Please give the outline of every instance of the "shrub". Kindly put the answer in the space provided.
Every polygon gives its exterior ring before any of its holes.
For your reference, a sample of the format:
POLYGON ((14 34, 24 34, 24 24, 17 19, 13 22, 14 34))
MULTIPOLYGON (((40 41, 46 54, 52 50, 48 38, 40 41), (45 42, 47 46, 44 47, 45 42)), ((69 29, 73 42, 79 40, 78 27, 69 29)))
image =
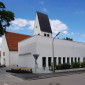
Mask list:
POLYGON ((70 67, 70 64, 66 63, 61 65, 61 69, 70 69, 71 65, 70 67))
POLYGON ((56 66, 57 71, 58 70, 65 69, 70 69, 71 65, 67 63, 63 64, 61 64, 56 66))
POLYGON ((6 72, 17 73, 32 73, 32 69, 30 70, 26 70, 16 69, 12 69, 10 70, 6 70, 6 72))
POLYGON ((52 63, 51 66, 51 70, 53 70, 53 64, 56 71, 56 63, 52 63))
POLYGON ((73 62, 71 66, 73 67, 71 68, 79 68, 80 66, 81 65, 77 62, 73 62))
POLYGON ((58 70, 62 70, 61 69, 62 64, 58 64, 60 65, 56 65, 56 69, 58 70))
POLYGON ((85 62, 83 62, 79 65, 82 67, 85 67, 85 62))

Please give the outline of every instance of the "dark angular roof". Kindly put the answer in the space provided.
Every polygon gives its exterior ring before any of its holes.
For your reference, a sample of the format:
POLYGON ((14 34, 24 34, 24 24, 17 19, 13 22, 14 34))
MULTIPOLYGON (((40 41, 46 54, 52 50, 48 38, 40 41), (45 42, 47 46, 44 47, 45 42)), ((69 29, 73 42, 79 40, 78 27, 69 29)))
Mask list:
POLYGON ((52 32, 49 20, 48 15, 44 14, 40 12, 35 12, 37 13, 40 26, 41 31, 45 32, 52 33, 52 32))

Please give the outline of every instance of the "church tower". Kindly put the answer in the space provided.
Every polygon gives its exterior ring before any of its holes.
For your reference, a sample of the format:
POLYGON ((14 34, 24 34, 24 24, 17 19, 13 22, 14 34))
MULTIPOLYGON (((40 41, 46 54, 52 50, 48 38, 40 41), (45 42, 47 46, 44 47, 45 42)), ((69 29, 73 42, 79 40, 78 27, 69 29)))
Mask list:
POLYGON ((34 35, 39 35, 47 37, 52 37, 52 32, 49 20, 48 15, 38 12, 36 12, 36 16, 34 26, 34 35))

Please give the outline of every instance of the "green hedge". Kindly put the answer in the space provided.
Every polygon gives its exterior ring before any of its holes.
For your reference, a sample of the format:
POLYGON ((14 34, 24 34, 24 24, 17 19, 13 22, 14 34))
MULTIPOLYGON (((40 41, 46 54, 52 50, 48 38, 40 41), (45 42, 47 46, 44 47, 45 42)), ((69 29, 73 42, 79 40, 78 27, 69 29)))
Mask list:
POLYGON ((79 68, 80 66, 81 65, 77 62, 73 62, 71 66, 73 67, 71 68, 79 68))
POLYGON ((57 71, 58 70, 65 69, 70 69, 71 65, 67 63, 63 64, 61 64, 56 66, 57 71))
POLYGON ((85 62, 83 62, 79 65, 82 67, 85 67, 85 62))
POLYGON ((6 70, 6 72, 17 73, 32 73, 32 70, 28 71, 26 70, 16 69, 12 69, 10 70, 6 70))

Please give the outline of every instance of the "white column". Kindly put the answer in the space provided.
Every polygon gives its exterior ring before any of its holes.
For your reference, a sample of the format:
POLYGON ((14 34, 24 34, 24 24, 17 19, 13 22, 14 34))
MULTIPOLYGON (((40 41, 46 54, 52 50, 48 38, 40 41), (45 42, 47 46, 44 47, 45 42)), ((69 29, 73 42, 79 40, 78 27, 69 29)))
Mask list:
POLYGON ((67 57, 65 57, 65 63, 67 63, 67 57))
POLYGON ((69 62, 71 66, 71 57, 69 57, 69 62))
POLYGON ((46 57, 46 67, 48 67, 48 57, 46 57))
POLYGON ((63 57, 61 57, 61 64, 63 64, 63 57))

